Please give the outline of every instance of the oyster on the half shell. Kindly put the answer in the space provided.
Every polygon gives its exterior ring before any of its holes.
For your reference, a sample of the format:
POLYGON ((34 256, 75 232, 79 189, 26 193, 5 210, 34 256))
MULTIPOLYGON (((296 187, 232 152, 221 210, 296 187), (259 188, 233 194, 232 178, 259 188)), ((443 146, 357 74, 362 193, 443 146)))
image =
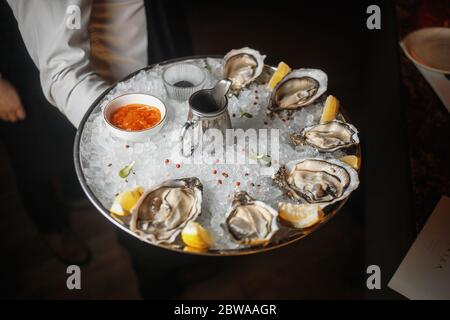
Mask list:
POLYGON ((342 148, 346 148, 355 145, 359 143, 358 130, 353 125, 337 120, 326 123, 313 125, 305 128, 299 133, 293 133, 290 137, 291 142, 295 145, 309 145, 321 151, 327 152, 331 152, 342 148))
POLYGON ((327 85, 328 77, 324 72, 318 69, 298 69, 292 71, 280 81, 271 94, 269 109, 273 111, 294 110, 301 108, 310 104, 323 94, 327 89, 327 85))
POLYGON ((130 226, 131 231, 139 235, 141 239, 154 244, 164 243, 168 244, 173 243, 178 235, 189 221, 194 221, 201 212, 202 194, 203 186, 198 178, 193 177, 181 179, 168 180, 159 185, 146 190, 132 211, 130 226))
POLYGON ((246 245, 264 245, 268 243, 275 234, 279 228, 277 220, 278 213, 279 212, 263 202, 255 200, 244 191, 241 191, 236 193, 230 209, 226 214, 225 228, 236 242, 246 245))
POLYGON ((281 167, 273 177, 274 181, 286 194, 291 199, 299 203, 317 203, 324 207, 349 196, 351 192, 357 188, 359 184, 358 173, 353 168, 341 161, 334 159, 327 159, 326 158, 308 158, 292 161, 281 167))
POLYGON ((247 47, 240 49, 235 49, 226 54, 223 60, 223 77, 232 81, 231 90, 234 92, 238 92, 249 84, 259 76, 263 71, 265 55, 261 55, 258 51, 247 47))

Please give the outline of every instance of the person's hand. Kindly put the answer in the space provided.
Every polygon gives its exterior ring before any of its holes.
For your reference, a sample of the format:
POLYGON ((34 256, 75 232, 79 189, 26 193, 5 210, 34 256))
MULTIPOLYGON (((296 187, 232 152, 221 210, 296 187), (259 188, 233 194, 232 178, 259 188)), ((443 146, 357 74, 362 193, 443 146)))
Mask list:
POLYGON ((14 122, 25 119, 26 115, 19 96, 16 90, 8 81, 4 79, 0 79, 0 120, 11 122, 14 122))

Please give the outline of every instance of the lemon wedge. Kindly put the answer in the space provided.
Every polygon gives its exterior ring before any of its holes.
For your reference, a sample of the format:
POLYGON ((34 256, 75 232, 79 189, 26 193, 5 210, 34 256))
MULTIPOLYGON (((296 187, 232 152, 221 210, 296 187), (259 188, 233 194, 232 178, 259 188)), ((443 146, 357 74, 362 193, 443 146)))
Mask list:
POLYGON ((313 204, 301 204, 279 203, 279 216, 290 225, 296 228, 302 229, 311 227, 312 226, 319 222, 323 215, 323 211, 321 209, 319 205, 313 204))
POLYGON ((185 246, 183 250, 184 251, 190 253, 203 253, 207 252, 207 248, 202 248, 204 249, 197 248, 186 246, 185 246))
POLYGON ((117 216, 127 216, 131 214, 131 211, 136 204, 143 193, 144 192, 143 188, 139 187, 135 189, 130 191, 125 191, 119 194, 115 199, 110 209, 111 213, 117 216))
POLYGON ((199 223, 190 221, 186 225, 182 231, 181 236, 184 243, 189 247, 196 249, 207 249, 212 246, 212 240, 210 235, 208 231, 202 227, 199 223))
POLYGON ((278 65, 277 69, 272 76, 268 84, 268 86, 272 91, 278 83, 291 71, 291 69, 286 63, 282 62, 281 61, 278 65))
POLYGON ((322 114, 320 121, 320 123, 326 123, 336 119, 337 116, 339 112, 339 100, 335 97, 331 95, 329 95, 326 100, 324 106, 322 114))
POLYGON ((341 158, 340 157, 340 161, 341 161, 349 165, 355 169, 356 170, 358 170, 360 166, 360 158, 354 155, 348 155, 341 158))

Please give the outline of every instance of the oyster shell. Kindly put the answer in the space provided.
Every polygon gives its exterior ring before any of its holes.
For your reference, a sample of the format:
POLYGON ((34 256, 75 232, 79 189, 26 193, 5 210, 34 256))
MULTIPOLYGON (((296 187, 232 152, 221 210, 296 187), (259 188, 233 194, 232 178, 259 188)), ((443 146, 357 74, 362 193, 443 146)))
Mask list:
POLYGON ((172 180, 167 180, 161 184, 146 190, 132 211, 130 226, 131 231, 139 235, 142 240, 155 244, 164 243, 168 244, 173 243, 180 232, 187 223, 196 219, 201 212, 202 194, 202 184, 197 177, 172 180))
POLYGON ((299 203, 318 203, 323 207, 345 198, 349 196, 351 192, 357 188, 359 184, 359 179, 356 170, 343 162, 335 159, 327 159, 326 158, 308 158, 292 161, 283 166, 281 166, 273 178, 275 183, 283 190, 289 198, 299 203))
POLYGON ((277 231, 279 229, 277 221, 278 212, 263 202, 255 200, 244 191, 241 191, 236 193, 230 209, 226 214, 225 228, 236 242, 246 245, 252 245, 267 244, 277 231))
POLYGON ((265 55, 261 55, 258 51, 245 47, 246 48, 232 50, 225 55, 223 65, 223 77, 232 81, 231 90, 234 92, 238 92, 258 77, 263 71, 265 55))
POLYGON ((318 124, 304 128, 300 133, 294 133, 290 136, 291 142, 295 145, 309 145, 321 151, 330 152, 343 148, 346 148, 355 145, 359 143, 358 130, 353 125, 337 120, 335 120, 330 122, 322 124, 318 124))
POLYGON ((327 90, 327 85, 328 77, 324 72, 318 69, 298 69, 292 71, 280 81, 280 82, 274 89, 271 95, 271 102, 269 107, 272 111, 295 110, 311 104, 327 90))

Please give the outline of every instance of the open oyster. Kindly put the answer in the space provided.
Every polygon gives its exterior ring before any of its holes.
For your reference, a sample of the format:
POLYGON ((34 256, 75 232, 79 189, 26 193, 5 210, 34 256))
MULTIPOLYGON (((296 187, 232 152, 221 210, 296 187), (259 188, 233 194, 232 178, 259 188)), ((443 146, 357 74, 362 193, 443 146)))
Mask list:
POLYGON ((290 136, 291 142, 295 145, 309 145, 321 151, 330 152, 337 150, 337 149, 349 147, 359 143, 358 132, 356 128, 352 125, 338 120, 335 120, 327 123, 310 126, 305 128, 299 133, 294 133, 290 136))
POLYGON ((202 184, 197 177, 188 178, 173 180, 168 180, 144 192, 139 201, 133 209, 130 224, 130 229, 141 237, 141 239, 151 243, 159 244, 160 243, 173 243, 180 232, 187 223, 196 219, 201 212, 202 194, 202 184))
POLYGON ((327 89, 328 76, 322 71, 317 69, 298 69, 292 71, 280 81, 280 82, 274 89, 271 96, 271 102, 269 107, 272 111, 293 110, 309 105, 324 93, 327 89))
POLYGON ((349 196, 351 192, 357 188, 359 184, 359 180, 357 172, 350 166, 336 159, 312 158, 304 158, 306 159, 295 160, 288 163, 280 168, 273 178, 276 184, 283 189, 288 197, 300 203, 317 203, 322 205, 323 207, 345 198, 349 196))
POLYGON ((258 51, 245 47, 246 48, 232 50, 225 55, 223 63, 223 77, 232 81, 231 90, 235 92, 238 92, 258 77, 262 72, 264 65, 265 56, 260 54, 258 51))
POLYGON ((231 235, 236 242, 247 245, 252 245, 267 244, 279 228, 277 221, 278 212, 263 202, 255 200, 244 191, 241 191, 236 193, 230 209, 226 214, 226 218, 225 225, 226 229, 231 235))

